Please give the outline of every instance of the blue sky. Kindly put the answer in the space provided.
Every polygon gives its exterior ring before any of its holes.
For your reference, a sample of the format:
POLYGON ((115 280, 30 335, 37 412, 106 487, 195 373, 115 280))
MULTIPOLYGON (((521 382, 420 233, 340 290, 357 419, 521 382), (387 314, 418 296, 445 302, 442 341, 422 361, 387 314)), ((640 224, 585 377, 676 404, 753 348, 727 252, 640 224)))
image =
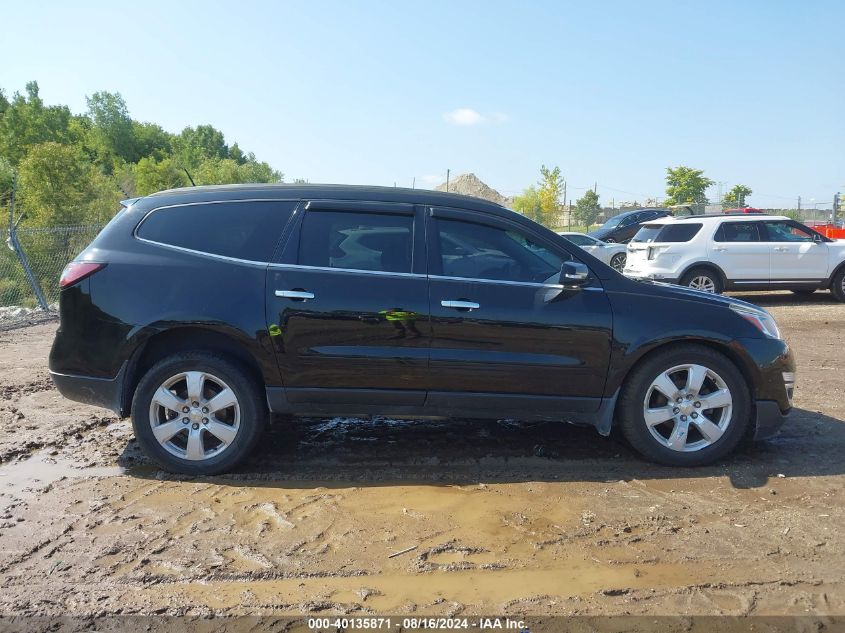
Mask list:
POLYGON ((85 95, 102 89, 122 93, 134 118, 156 122, 171 130, 208 122, 291 178, 330 182, 431 186, 445 179, 445 172, 471 172, 509 196, 537 180, 540 164, 559 165, 576 197, 596 181, 603 203, 664 195, 665 167, 680 164, 694 166, 729 187, 740 181, 755 190, 749 202, 762 207, 794 206, 796 197, 828 204, 836 190, 845 191, 845 3, 840 0, 661 2, 500 2, 496 1, 356 2, 162 2, 122 3, 0 2, 3 26, 0 84, 9 95, 35 78, 47 103, 66 103, 75 111, 85 111, 85 95))

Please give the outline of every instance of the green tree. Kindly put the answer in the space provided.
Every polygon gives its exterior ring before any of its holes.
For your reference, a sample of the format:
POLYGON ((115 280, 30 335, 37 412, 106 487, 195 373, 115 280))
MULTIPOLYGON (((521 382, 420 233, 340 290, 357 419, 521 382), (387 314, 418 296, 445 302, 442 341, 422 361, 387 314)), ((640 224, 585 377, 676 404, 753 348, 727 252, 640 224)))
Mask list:
POLYGON ((538 183, 540 187, 539 189, 540 207, 542 214, 542 223, 548 226, 555 226, 560 215, 564 183, 560 168, 556 166, 551 170, 544 165, 541 165, 541 179, 538 183))
POLYGON ((134 138, 134 143, 137 155, 139 159, 147 157, 151 157, 160 160, 172 155, 173 151, 173 142, 174 136, 164 130, 158 125, 151 123, 141 123, 132 120, 132 134, 134 138))
POLYGON ((197 185, 229 184, 244 183, 266 183, 281 182, 283 174, 274 170, 265 162, 252 161, 241 164, 232 159, 211 158, 202 162, 192 174, 197 185))
POLYGON ((103 91, 94 93, 91 97, 87 97, 88 113, 93 125, 91 132, 91 145, 96 150, 100 162, 110 174, 121 161, 128 162, 135 162, 138 158, 133 126, 125 101, 119 93, 111 93, 103 91))
POLYGON ((536 186, 532 185, 523 190, 523 193, 514 197, 513 202, 513 210, 537 222, 541 222, 543 218, 539 192, 536 186))
POLYGON ((209 125, 200 125, 195 128, 187 126, 174 140, 174 151, 181 162, 188 168, 196 167, 206 159, 226 159, 229 155, 229 149, 225 142, 225 138, 222 132, 209 125))
POLYGON ((576 201, 576 205, 573 211, 577 223, 588 227, 593 224, 601 213, 602 209, 599 203, 599 195, 589 188, 582 197, 576 201))
POLYGON ((38 83, 33 81, 26 84, 26 96, 16 92, 10 102, 3 100, 6 104, 0 118, 0 155, 4 156, 16 167, 32 146, 49 141, 64 143, 72 141, 70 130, 71 113, 66 106, 45 106, 39 95, 38 83))
MULTIPOLYGON (((10 197, 13 185, 14 173, 14 169, 7 158, 0 156, 0 204, 4 204, 6 200, 10 197)), ((0 222, 5 221, 5 217, 0 217, 0 222)))
POLYGON ((753 193, 751 189, 745 185, 737 184, 724 196, 721 202, 723 209, 734 208, 746 207, 746 198, 753 193))
POLYGON ((49 142, 33 146, 19 166, 19 190, 22 195, 22 206, 27 214, 27 223, 39 226, 53 226, 93 222, 110 216, 121 196, 114 184, 91 163, 79 147, 49 142))
POLYGON ((667 168, 666 187, 667 198, 664 203, 665 206, 680 204, 707 204, 707 199, 705 193, 707 188, 713 185, 713 181, 703 175, 703 170, 694 169, 684 166, 679 166, 675 168, 667 168))
POLYGON ((134 179, 134 196, 145 196, 155 192, 167 189, 189 186, 190 184, 184 171, 172 158, 165 158, 159 161, 152 157, 144 157, 134 167, 133 171, 134 179))

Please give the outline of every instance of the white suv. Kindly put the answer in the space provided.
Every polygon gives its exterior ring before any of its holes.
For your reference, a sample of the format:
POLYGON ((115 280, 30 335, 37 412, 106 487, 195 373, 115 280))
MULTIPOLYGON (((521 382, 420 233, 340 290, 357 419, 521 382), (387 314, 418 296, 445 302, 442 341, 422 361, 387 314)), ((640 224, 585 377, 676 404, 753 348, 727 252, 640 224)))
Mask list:
POLYGON ((839 301, 845 301, 845 240, 832 240, 787 217, 764 215, 720 215, 711 215, 661 218, 644 224, 628 245, 627 261, 623 271, 627 277, 645 278, 683 285, 705 291, 718 293, 729 289, 763 290, 788 289, 800 294, 808 294, 828 287, 839 301))

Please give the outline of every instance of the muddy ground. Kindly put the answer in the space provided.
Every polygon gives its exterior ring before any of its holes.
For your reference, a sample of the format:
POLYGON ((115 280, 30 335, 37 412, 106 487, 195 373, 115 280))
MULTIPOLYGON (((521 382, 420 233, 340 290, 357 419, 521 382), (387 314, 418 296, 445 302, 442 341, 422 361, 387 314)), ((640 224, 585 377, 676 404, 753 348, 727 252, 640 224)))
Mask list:
POLYGON ((799 373, 794 412, 780 438, 757 445, 714 467, 686 470, 659 467, 641 461, 622 443, 573 426, 507 421, 283 420, 276 422, 258 454, 237 474, 207 479, 184 479, 158 471, 140 455, 129 424, 106 411, 66 401, 52 388, 45 365, 55 323, 0 333, 0 615, 185 614, 645 614, 845 614, 845 387, 845 308, 823 292, 797 303, 791 294, 744 295, 772 311, 798 355, 799 373))

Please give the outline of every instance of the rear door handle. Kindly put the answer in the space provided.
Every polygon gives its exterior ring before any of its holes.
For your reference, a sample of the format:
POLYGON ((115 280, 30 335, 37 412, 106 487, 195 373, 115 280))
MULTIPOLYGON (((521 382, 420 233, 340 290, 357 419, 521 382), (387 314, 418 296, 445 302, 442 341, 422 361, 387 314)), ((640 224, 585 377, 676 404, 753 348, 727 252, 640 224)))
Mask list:
POLYGON ((721 252, 726 251, 726 247, 714 247, 713 250, 716 251, 721 252))
POLYGON ((774 246, 773 251, 778 252, 784 252, 788 251, 788 248, 786 247, 775 247, 774 246))
POLYGON ((314 299, 315 297, 314 293, 306 291, 298 290, 275 290, 275 296, 279 297, 292 299, 299 300, 305 300, 314 299))
POLYGON ((465 310, 469 311, 481 308, 479 303, 463 300, 441 300, 441 306, 454 309, 461 310, 465 310))

